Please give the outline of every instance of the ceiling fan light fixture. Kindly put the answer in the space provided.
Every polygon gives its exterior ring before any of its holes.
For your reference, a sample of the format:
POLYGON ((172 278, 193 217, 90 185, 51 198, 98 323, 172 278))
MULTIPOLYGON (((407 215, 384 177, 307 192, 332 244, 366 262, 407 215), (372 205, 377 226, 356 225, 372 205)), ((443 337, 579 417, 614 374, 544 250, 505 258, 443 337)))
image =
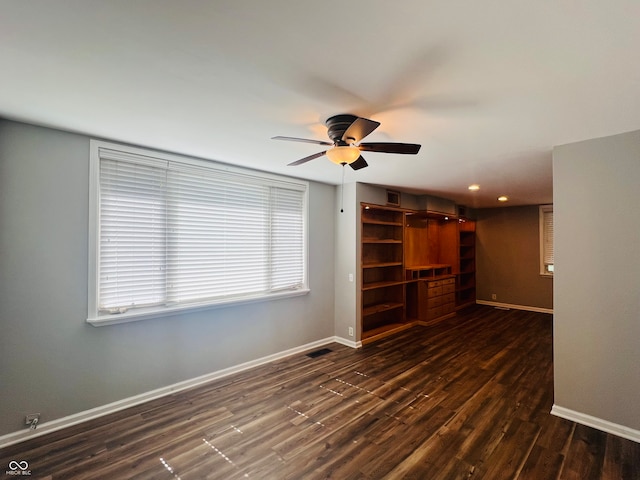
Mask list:
POLYGON ((357 147, 353 146, 336 146, 326 151, 326 154, 330 161, 339 165, 350 164, 356 161, 360 156, 360 151, 357 147))

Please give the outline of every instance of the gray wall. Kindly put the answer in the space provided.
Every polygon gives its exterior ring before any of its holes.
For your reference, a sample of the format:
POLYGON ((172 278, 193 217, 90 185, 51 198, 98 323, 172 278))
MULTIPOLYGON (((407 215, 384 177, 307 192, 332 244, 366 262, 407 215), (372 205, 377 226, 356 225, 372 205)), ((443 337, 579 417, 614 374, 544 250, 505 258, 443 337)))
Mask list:
POLYGON ((13 122, 0 120, 0 355, 0 435, 24 429, 24 415, 29 412, 42 412, 42 423, 295 347, 334 335, 334 186, 310 183, 309 275, 311 293, 305 296, 110 326, 94 327, 84 322, 87 315, 87 275, 89 148, 89 137, 13 122))
POLYGON ((356 183, 350 183, 336 189, 336 201, 335 206, 332 210, 336 218, 335 253, 335 334, 352 342, 360 341, 361 335, 357 320, 358 316, 357 309, 357 280, 359 272, 359 262, 357 258, 357 221, 359 217, 360 207, 356 202, 356 183), (353 336, 349 336, 349 328, 353 328, 353 336), (349 281, 349 274, 353 275, 353 281, 349 281), (344 211, 340 213, 340 204, 344 211))
POLYGON ((640 275, 640 130, 629 133, 556 147, 553 152, 554 192, 555 313, 554 318, 554 355, 555 405, 633 429, 640 430, 640 275))
POLYGON ((553 309, 553 278, 539 275, 539 206, 524 206, 522 207, 507 207, 476 210, 476 300, 547 309, 553 309), (494 292, 497 298, 491 299, 494 292))

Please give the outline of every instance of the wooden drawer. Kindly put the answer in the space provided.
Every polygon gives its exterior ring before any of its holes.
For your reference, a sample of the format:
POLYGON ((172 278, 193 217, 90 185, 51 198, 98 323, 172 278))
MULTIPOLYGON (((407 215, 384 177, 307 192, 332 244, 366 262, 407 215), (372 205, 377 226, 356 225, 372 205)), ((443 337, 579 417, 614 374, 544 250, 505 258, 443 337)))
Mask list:
POLYGON ((455 293, 455 283, 451 283, 443 285, 442 290, 443 288, 443 294, 448 294, 455 293))
POLYGON ((433 308, 427 310, 427 320, 430 320, 435 319, 442 316, 443 315, 442 311, 442 306, 441 306, 433 308))
MULTIPOLYGON (((436 306, 430 306, 427 310, 427 319, 429 320, 433 319, 455 312, 455 302, 449 302, 445 303, 441 303, 436 306)), ((439 297, 439 300, 441 300, 445 297, 439 297)))
POLYGON ((443 293, 443 287, 441 286, 436 286, 438 287, 428 288, 427 293, 427 298, 431 298, 442 295, 443 293))
POLYGON ((442 295, 435 297, 427 299, 427 308, 437 307, 446 303, 455 303, 455 294, 448 294, 446 295, 442 295))
POLYGON ((428 281, 427 284, 428 288, 432 288, 441 286, 443 284, 442 281, 438 280, 434 281, 428 281))
POLYGON ((439 296, 427 299, 427 308, 429 309, 441 306, 444 302, 444 296, 440 295, 442 296, 439 296))
POLYGON ((442 285, 451 285, 451 284, 455 285, 455 277, 450 277, 452 278, 448 278, 441 281, 442 283, 442 285))
POLYGON ((455 311, 455 302, 452 302, 448 303, 443 303, 439 308, 441 309, 442 315, 446 315, 455 311))

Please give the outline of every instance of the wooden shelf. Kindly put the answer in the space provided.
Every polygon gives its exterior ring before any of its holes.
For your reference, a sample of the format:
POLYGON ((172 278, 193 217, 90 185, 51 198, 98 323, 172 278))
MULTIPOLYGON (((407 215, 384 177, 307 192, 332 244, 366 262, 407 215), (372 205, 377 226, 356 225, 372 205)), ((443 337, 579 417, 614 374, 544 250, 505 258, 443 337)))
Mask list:
POLYGON ((371 315, 391 310, 395 309, 404 308, 404 303, 398 303, 385 303, 372 305, 364 308, 363 311, 363 315, 371 315))
POLYGON ((362 268, 374 268, 387 267, 402 266, 402 262, 388 262, 386 263, 372 263, 364 264, 363 263, 362 268))
POLYGON ((363 284, 362 289, 363 291, 384 288, 397 285, 402 285, 406 283, 405 281, 393 281, 391 282, 381 282, 367 283, 363 284))
POLYGON ((402 240, 388 239, 379 239, 369 238, 365 238, 361 241, 364 243, 381 244, 393 244, 397 243, 398 244, 402 244, 402 240))
POLYGON ((372 219, 363 219, 363 224, 378 225, 400 226, 404 225, 403 224, 402 222, 394 221, 383 221, 372 219))
POLYGON ((367 344, 397 333, 412 327, 418 323, 414 321, 406 321, 408 322, 396 323, 391 323, 364 331, 362 335, 362 343, 367 344))
POLYGON ((400 209, 396 209, 387 207, 364 205, 363 204, 361 218, 363 224, 375 224, 380 225, 403 226, 404 211, 400 209))

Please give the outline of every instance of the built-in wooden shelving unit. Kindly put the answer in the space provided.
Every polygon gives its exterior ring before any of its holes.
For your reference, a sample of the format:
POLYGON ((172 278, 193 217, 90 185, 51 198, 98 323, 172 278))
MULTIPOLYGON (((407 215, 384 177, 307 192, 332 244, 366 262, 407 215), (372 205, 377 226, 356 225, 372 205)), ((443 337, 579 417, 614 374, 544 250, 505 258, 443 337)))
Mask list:
POLYGON ((439 321, 455 314, 455 310, 475 301, 475 223, 470 220, 461 220, 444 215, 362 203, 361 220, 361 292, 362 306, 361 315, 362 341, 366 342, 419 323, 439 321))
POLYGON ((475 252, 475 221, 466 219, 460 219, 458 224, 459 240, 459 262, 456 286, 456 305, 458 309, 474 303, 476 299, 475 252))
POLYGON ((362 257, 361 261, 362 271, 362 338, 365 339, 375 333, 401 326, 406 323, 405 308, 405 284, 403 272, 403 224, 404 214, 401 210, 365 205, 362 208, 362 257))

